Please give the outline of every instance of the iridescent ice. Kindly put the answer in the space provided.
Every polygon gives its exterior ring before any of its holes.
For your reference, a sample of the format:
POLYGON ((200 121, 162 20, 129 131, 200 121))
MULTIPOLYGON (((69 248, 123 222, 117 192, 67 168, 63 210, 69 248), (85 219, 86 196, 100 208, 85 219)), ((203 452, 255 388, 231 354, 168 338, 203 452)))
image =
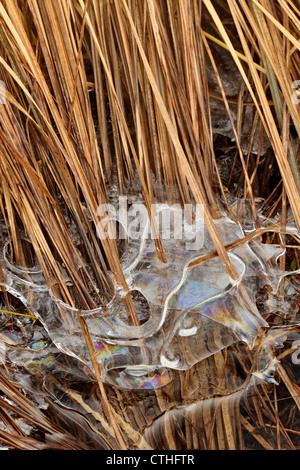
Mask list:
MULTIPOLYGON (((218 257, 207 256, 215 250, 207 229, 201 226, 201 247, 196 250, 191 249, 184 239, 162 239, 167 262, 163 263, 158 259, 153 239, 135 240, 129 239, 121 260, 122 267, 131 293, 138 294, 140 301, 135 303, 140 324, 135 326, 129 324, 124 304, 125 292, 116 285, 115 295, 105 309, 99 308, 90 311, 78 310, 55 298, 45 282, 39 265, 26 269, 10 265, 7 254, 7 244, 4 245, 1 260, 6 276, 5 289, 22 302, 25 310, 38 317, 53 343, 52 347, 80 360, 86 370, 92 367, 78 317, 82 316, 86 322, 101 368, 103 381, 123 388, 146 389, 160 387, 172 379, 172 370, 186 370, 198 362, 236 342, 243 341, 251 350, 262 330, 268 328, 268 324, 261 316, 256 305, 256 295, 263 286, 268 285, 276 302, 284 302, 285 288, 291 293, 291 283, 282 290, 285 280, 291 273, 280 270, 277 260, 285 253, 282 248, 262 244, 257 237, 232 248, 227 252, 239 277, 233 281, 228 275, 218 257), (206 255, 206 262, 200 259, 206 255)), ((23 345, 17 353, 10 350, 10 360, 25 364, 36 358, 46 361, 55 360, 43 335, 33 327, 29 340, 21 342, 21 330, 8 331, 2 327, 0 341, 9 348, 23 345)), ((254 226, 235 223, 226 213, 214 223, 225 246, 242 239, 254 230, 254 226)), ((268 379, 276 363, 273 355, 272 340, 268 337, 260 349, 261 353, 254 376, 268 379)), ((172 209, 164 205, 157 205, 157 213, 169 218, 172 209)), ((32 318, 21 321, 33 324, 32 318)), ((150 231, 149 226, 144 226, 145 231, 150 231)))

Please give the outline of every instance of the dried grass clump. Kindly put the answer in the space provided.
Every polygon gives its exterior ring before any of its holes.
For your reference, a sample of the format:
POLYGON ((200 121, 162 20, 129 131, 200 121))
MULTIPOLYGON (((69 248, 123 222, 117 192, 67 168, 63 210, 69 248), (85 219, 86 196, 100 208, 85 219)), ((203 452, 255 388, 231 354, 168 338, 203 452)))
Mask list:
MULTIPOLYGON (((8 231, 12 256, 17 264, 26 266, 27 260, 20 234, 26 232, 47 281, 56 296, 71 305, 87 310, 106 303, 113 295, 109 272, 113 272, 119 285, 128 290, 120 264, 120 248, 115 240, 97 238, 98 206, 108 202, 113 188, 121 195, 142 195, 148 210, 154 201, 187 203, 193 201, 205 204, 205 222, 215 246, 214 256, 219 256, 232 280, 237 275, 213 222, 219 216, 218 199, 228 208, 227 193, 234 178, 238 188, 235 195, 250 198, 254 217, 259 231, 255 196, 266 196, 266 216, 281 210, 283 228, 289 207, 300 230, 300 181, 299 168, 300 106, 295 99, 295 82, 300 79, 299 40, 299 1, 269 0, 146 0, 0 0, 0 79, 6 84, 6 104, 0 106, 0 212, 8 231), (212 104, 214 100, 227 112, 234 136, 234 161, 228 188, 224 185, 216 151, 218 144, 212 122, 212 104), (236 79, 242 83, 238 96, 228 98, 216 54, 217 46, 235 66, 236 79), (253 111, 247 153, 242 146, 245 111, 250 105, 253 111), (208 64, 212 69, 220 91, 212 92, 208 75, 208 64), (270 168, 277 174, 276 186, 262 186, 262 181, 268 181, 270 168), (264 137, 271 146, 265 157, 261 151, 264 137), (75 289, 71 290, 59 266, 63 266, 75 289), (258 153, 252 153, 255 138, 258 142, 258 153), (232 119, 232 108, 236 110, 237 122, 232 119), (264 194, 256 194, 259 187, 264 189, 264 194), (79 241, 74 243, 74 230, 79 241)), ((67 391, 79 413, 91 412, 99 442, 87 432, 83 441, 80 419, 69 429, 63 429, 64 417, 56 424, 33 404, 4 375, 0 377, 0 392, 15 401, 15 407, 0 397, 0 418, 7 430, 0 429, 0 440, 9 446, 22 449, 42 448, 46 433, 53 436, 49 445, 61 448, 154 448, 175 449, 299 448, 299 389, 296 383, 296 372, 289 369, 289 363, 279 367, 280 388, 262 386, 255 397, 223 399, 219 395, 217 382, 202 384, 204 370, 212 377, 223 377, 229 390, 233 387, 228 369, 250 371, 236 351, 225 351, 186 372, 178 374, 175 384, 166 391, 157 391, 150 399, 158 423, 140 436, 138 430, 147 428, 154 419, 146 406, 143 417, 134 406, 136 398, 143 407, 143 397, 103 387, 99 366, 94 364, 99 390, 95 388, 93 405, 81 403, 79 394, 71 389, 67 391), (28 438, 16 423, 16 415, 40 429, 40 436, 28 438), (216 400, 207 403, 198 388, 209 387, 216 400), (285 422, 285 403, 290 403, 289 417, 285 422), (187 411, 181 413, 180 406, 188 403, 187 411)), ((131 324, 139 323, 133 301, 129 293, 124 300, 131 324)), ((166 262, 162 240, 156 238, 157 257, 166 262)), ((83 322, 83 331, 93 359, 93 348, 83 322)), ((294 256, 298 261, 298 247, 294 247, 294 256)))

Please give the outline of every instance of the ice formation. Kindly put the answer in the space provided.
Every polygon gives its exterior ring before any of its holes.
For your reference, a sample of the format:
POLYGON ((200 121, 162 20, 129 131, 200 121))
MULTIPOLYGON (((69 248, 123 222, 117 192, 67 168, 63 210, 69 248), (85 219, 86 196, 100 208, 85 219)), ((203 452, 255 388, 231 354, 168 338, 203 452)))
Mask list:
MULTIPOLYGON (((79 320, 79 314, 85 319, 101 368, 103 381, 125 389, 149 389, 163 386, 172 379, 172 370, 187 370, 198 362, 235 343, 242 341, 252 348, 261 330, 270 327, 256 307, 256 297, 262 287, 268 285, 275 300, 283 305, 285 295, 298 296, 297 289, 285 281, 292 272, 286 272, 279 269, 278 260, 284 253, 284 249, 261 243, 257 236, 237 245, 228 251, 231 260, 238 274, 238 279, 234 281, 229 277, 217 256, 211 257, 207 256, 215 250, 205 225, 200 227, 202 240, 201 248, 197 250, 187 249, 186 239, 176 239, 162 240, 168 264, 163 264, 158 258, 153 239, 129 240, 121 262, 130 291, 137 296, 136 304, 140 325, 135 326, 129 325, 123 301, 126 293, 116 286, 115 296, 106 307, 88 311, 76 309, 55 298, 46 283, 39 265, 26 269, 11 264, 7 256, 8 246, 7 241, 2 247, 1 262, 4 270, 5 282, 2 287, 24 307, 24 312, 38 318, 48 334, 43 334, 42 327, 37 327, 33 318, 13 316, 15 329, 6 328, 9 313, 1 312, 0 342, 5 348, 10 360, 16 364, 45 367, 55 360, 52 352, 56 349, 76 358, 82 363, 85 370, 90 370, 91 364, 79 320), (200 261, 206 255, 206 261, 200 261)), ((214 221, 225 246, 239 241, 254 230, 253 226, 238 224, 224 213, 221 219, 214 221)), ((258 378, 270 381, 275 366, 273 333, 271 332, 262 345, 254 374, 258 378)), ((170 207, 157 205, 157 211, 169 216, 170 207)), ((293 233, 297 237, 297 230, 292 226, 293 233)))

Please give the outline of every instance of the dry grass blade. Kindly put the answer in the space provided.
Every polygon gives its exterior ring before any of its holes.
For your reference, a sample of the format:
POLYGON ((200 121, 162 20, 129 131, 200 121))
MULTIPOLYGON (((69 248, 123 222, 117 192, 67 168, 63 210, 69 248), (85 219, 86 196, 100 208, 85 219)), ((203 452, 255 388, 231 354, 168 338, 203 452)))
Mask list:
MULTIPOLYGON (((125 10, 137 44, 144 66, 156 100, 165 123, 168 129, 171 138, 176 149, 177 155, 180 160, 181 168, 190 184, 193 193, 198 204, 204 204, 204 200, 194 175, 189 165, 177 134, 175 130, 165 105, 160 93, 146 57, 127 6, 124 0, 122 0, 123 5, 125 10)), ((211 216, 205 204, 204 207, 204 214, 205 222, 221 259, 221 260, 232 279, 236 278, 237 274, 225 250, 219 235, 215 227, 211 216)))
POLYGON ((298 40, 291 34, 289 32, 286 28, 284 28, 282 24, 275 19, 257 0, 253 0, 253 1, 264 13, 275 25, 291 42, 298 49, 300 49, 300 41, 298 40))
MULTIPOLYGON (((237 56, 231 42, 225 29, 221 22, 219 17, 210 0, 205 0, 204 2, 210 12, 224 39, 229 48, 233 58, 257 107, 258 113, 272 144, 286 189, 296 222, 298 227, 300 227, 300 219, 298 213, 298 209, 300 201, 300 196, 290 167, 288 163, 286 154, 283 147, 270 107, 267 102, 266 96, 256 69, 253 63, 253 59, 245 38, 237 15, 238 9, 236 2, 229 1, 229 5, 231 9, 233 16, 248 62, 255 85, 256 91, 259 96, 264 116, 259 106, 255 94, 238 57, 237 56)), ((246 12, 247 10, 246 4, 242 2, 246 12)), ((251 15, 249 11, 249 17, 251 15)))
MULTIPOLYGON (((166 450, 171 449, 297 449, 300 443, 298 430, 300 405, 296 373, 287 356, 296 352, 294 343, 281 350, 277 372, 279 386, 269 383, 268 368, 258 363, 264 353, 265 339, 280 343, 282 325, 289 332, 289 317, 280 314, 288 304, 293 313, 291 334, 298 335, 298 297, 288 298, 284 305, 266 288, 260 290, 255 303, 250 287, 233 283, 239 279, 232 251, 255 248, 266 239, 276 248, 287 249, 277 265, 285 272, 300 267, 299 240, 289 229, 291 211, 296 225, 300 230, 300 123, 299 90, 295 88, 300 76, 299 44, 299 2, 290 0, 146 0, 27 0, 0 0, 0 249, 0 285, 0 444, 21 450, 56 449, 166 450), (210 287, 211 279, 196 279, 197 272, 218 257, 234 285, 234 297, 219 301, 223 316, 228 302, 237 302, 239 310, 253 312, 253 325, 261 326, 260 310, 279 335, 274 340, 262 327, 252 350, 231 331, 231 318, 207 330, 208 318, 203 314, 203 323, 191 339, 176 333, 176 348, 182 348, 186 370, 171 369, 173 380, 154 390, 146 389, 161 380, 157 367, 145 378, 144 363, 163 365, 162 352, 151 349, 155 341, 171 353, 176 332, 185 313, 169 306, 161 331, 145 338, 104 341, 103 324, 135 332, 141 320, 143 332, 158 317, 158 306, 145 299, 142 307, 134 292, 135 283, 123 268, 124 254, 129 255, 127 241, 108 237, 107 218, 101 209, 111 203, 118 210, 118 196, 126 197, 127 210, 137 201, 144 204, 150 216, 156 251, 155 266, 168 284, 178 261, 166 264, 171 247, 155 218, 156 203, 203 205, 206 228, 211 239, 184 269, 197 288, 210 287), (57 335, 68 322, 64 310, 75 312, 74 344, 81 352, 69 356, 57 335), (244 236, 233 240, 234 233, 221 233, 221 226, 227 215, 244 230, 244 236), (204 359, 199 362, 191 342, 203 337, 204 359), (25 277, 30 299, 38 297, 37 303, 26 307, 23 296, 25 289, 18 276, 25 277), (37 273, 45 281, 43 298, 31 278, 37 273), (50 309, 43 303, 40 315, 41 300, 49 294, 50 309), (105 380, 116 373, 118 387, 105 380), (92 324, 85 310, 100 317, 92 324), (276 299, 280 304, 279 312, 270 311, 276 299), (148 315, 144 325, 144 303, 148 315), (22 297, 12 295, 20 288, 22 297), (139 390, 129 388, 139 382, 139 390), (259 209, 258 198, 265 199, 259 209), (264 383, 255 380, 264 375, 264 383)), ((300 292, 296 275, 287 286, 300 292)), ((284 294, 286 285, 282 283, 277 296, 284 294)), ((195 312, 189 309, 184 322, 195 312)))

